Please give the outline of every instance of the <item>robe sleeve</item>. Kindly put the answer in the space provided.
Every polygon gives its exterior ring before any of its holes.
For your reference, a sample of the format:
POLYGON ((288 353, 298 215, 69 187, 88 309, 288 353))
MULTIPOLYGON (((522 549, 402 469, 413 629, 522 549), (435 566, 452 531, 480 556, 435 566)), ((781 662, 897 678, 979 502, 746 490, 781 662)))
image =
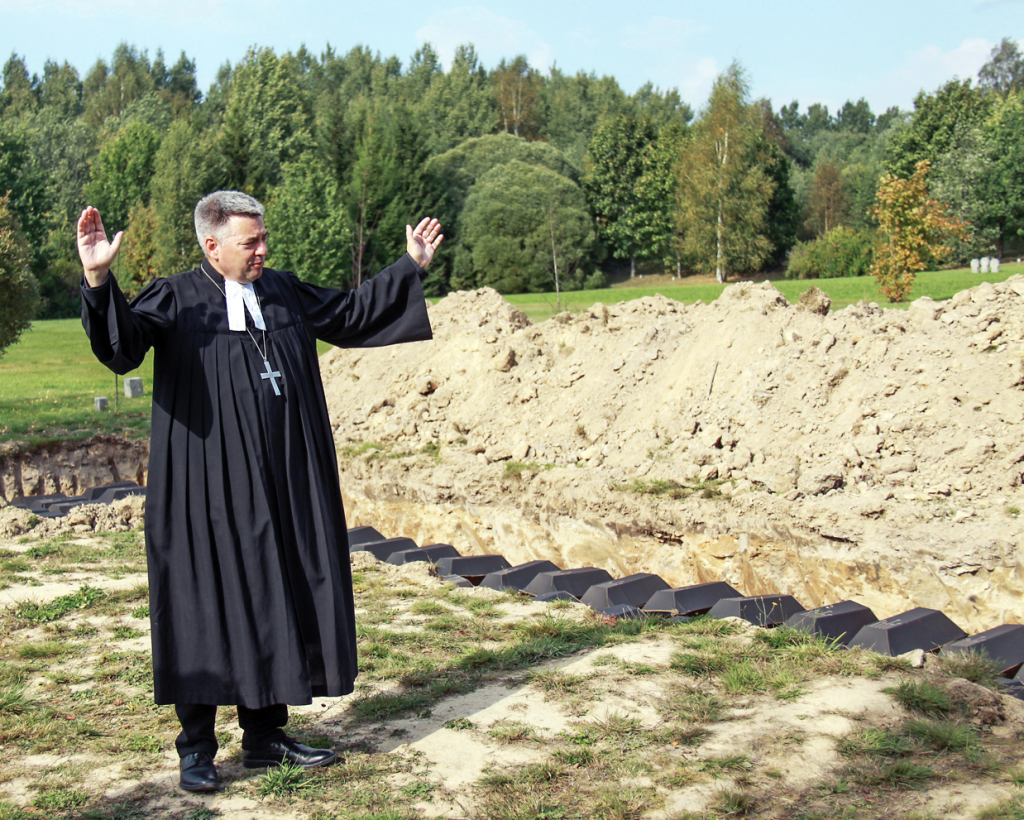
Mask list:
POLYGON ((158 279, 149 284, 130 304, 120 289, 113 275, 108 275, 106 281, 97 288, 90 288, 83 278, 81 286, 82 312, 83 325, 90 340, 92 349, 98 360, 112 371, 121 375, 132 371, 141 365, 146 353, 164 331, 173 326, 176 320, 176 303, 173 290, 164 279, 158 279))
POLYGON ((354 290, 349 291, 323 288, 296 279, 296 287, 304 310, 317 338, 342 348, 373 347, 413 341, 424 341, 432 338, 426 303, 421 284, 425 271, 406 254, 394 264, 386 268, 354 290))

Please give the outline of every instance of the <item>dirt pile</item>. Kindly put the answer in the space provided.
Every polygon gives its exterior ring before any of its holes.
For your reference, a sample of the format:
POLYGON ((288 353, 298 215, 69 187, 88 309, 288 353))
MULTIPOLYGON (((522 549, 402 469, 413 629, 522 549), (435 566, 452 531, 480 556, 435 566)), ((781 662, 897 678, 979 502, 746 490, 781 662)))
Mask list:
POLYGON ((823 316, 820 304, 790 305, 769 283, 732 285, 712 304, 683 305, 659 296, 592 309, 534 324, 492 290, 455 293, 431 309, 434 341, 369 351, 331 351, 321 361, 352 524, 372 523, 391 532, 525 560, 544 556, 568 565, 597 564, 617 573, 651 570, 676 583, 725 578, 748 592, 791 592, 807 605, 856 596, 888 616, 912 603, 938 607, 974 629, 1019 620, 1024 571, 1019 563, 1024 455, 1024 277, 996 285, 983 284, 942 303, 922 298, 904 312, 863 304, 823 316))

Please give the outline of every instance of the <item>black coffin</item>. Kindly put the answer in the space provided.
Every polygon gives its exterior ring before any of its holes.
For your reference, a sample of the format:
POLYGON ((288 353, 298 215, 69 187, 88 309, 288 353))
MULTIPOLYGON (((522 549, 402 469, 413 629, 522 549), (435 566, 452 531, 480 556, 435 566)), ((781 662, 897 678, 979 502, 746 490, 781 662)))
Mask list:
POLYGON ((726 582, 719 581, 662 590, 655 593, 643 608, 645 612, 651 613, 655 612, 673 615, 692 615, 705 613, 722 599, 742 597, 741 593, 726 582))
POLYGON ((967 637, 966 633, 938 610, 919 607, 863 627, 848 645, 868 649, 884 655, 897 656, 916 649, 931 651, 945 644, 967 637))
POLYGON ((361 526, 352 528, 347 531, 350 548, 350 552, 355 550, 355 546, 363 544, 377 542, 385 540, 384 536, 371 526, 361 526))
POLYGON ((395 552, 419 548, 412 539, 403 537, 398 537, 370 543, 366 543, 350 546, 350 553, 363 551, 368 552, 381 561, 385 561, 395 552))
POLYGON ((532 595, 539 596, 549 592, 563 591, 568 593, 577 599, 581 598, 591 586, 612 580, 610 574, 605 570, 593 567, 585 567, 573 569, 544 572, 538 574, 535 578, 523 591, 532 595))
POLYGON ((418 548, 404 549, 393 553, 386 559, 388 564, 401 565, 414 562, 424 562, 437 563, 440 559, 448 557, 459 557, 459 553, 452 545, 444 544, 434 544, 418 548))
POLYGON ((871 609, 859 603, 847 600, 834 604, 795 614, 786 621, 786 625, 847 646, 853 638, 863 627, 878 621, 871 609))
POLYGON ((723 599, 716 603, 708 612, 710 616, 719 618, 730 617, 737 617, 761 627, 774 627, 782 624, 793 615, 805 610, 791 595, 766 595, 723 599))
POLYGON ((533 581, 540 572, 553 571, 559 571, 559 567, 550 561, 544 560, 536 560, 488 573, 479 585, 500 591, 509 588, 521 591, 533 581))
POLYGON ((437 561, 438 573, 443 576, 450 575, 458 575, 470 580, 474 585, 478 585, 487 574, 510 567, 509 563, 502 555, 480 555, 478 556, 462 556, 441 558, 437 561))
POLYGON ((668 584, 659 576, 649 573, 639 573, 591 586, 581 599, 581 602, 599 611, 622 605, 626 605, 639 608, 645 605, 656 592, 669 589, 668 584))

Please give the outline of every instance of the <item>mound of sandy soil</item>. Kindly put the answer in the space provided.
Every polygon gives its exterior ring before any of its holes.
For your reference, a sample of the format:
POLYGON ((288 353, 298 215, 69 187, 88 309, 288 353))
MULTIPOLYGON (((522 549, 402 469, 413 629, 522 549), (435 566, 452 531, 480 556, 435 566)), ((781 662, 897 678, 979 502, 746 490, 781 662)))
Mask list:
POLYGON ((575 316, 566 312, 538 325, 490 289, 452 294, 431 308, 434 341, 375 350, 329 352, 321 363, 341 461, 342 483, 352 521, 429 541, 450 541, 466 551, 502 552, 511 560, 548 557, 566 566, 601 565, 616 573, 655 571, 674 583, 726 578, 749 594, 770 590, 796 594, 806 606, 857 596, 884 617, 916 604, 943 608, 967 628, 1021 620, 1017 603, 1024 587, 1018 553, 1024 465, 1024 277, 981 285, 942 303, 922 298, 902 312, 862 303, 828 315, 821 298, 793 306, 769 283, 731 285, 715 303, 688 306, 660 297, 593 307, 575 316))

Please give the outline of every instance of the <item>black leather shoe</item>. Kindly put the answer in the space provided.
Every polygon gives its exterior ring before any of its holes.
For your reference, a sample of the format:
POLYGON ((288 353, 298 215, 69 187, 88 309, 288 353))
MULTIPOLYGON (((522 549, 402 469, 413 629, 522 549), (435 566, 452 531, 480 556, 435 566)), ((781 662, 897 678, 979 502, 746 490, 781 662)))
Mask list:
POLYGON ((286 761, 294 765, 307 769, 332 765, 338 760, 336 753, 329 749, 314 749, 297 742, 293 739, 287 737, 282 740, 272 742, 259 749, 243 751, 243 767, 251 768, 277 767, 286 761))
POLYGON ((218 790, 220 786, 219 776, 213 762, 213 757, 209 753, 200 752, 187 755, 180 760, 180 787, 184 790, 192 792, 213 792, 218 790))

